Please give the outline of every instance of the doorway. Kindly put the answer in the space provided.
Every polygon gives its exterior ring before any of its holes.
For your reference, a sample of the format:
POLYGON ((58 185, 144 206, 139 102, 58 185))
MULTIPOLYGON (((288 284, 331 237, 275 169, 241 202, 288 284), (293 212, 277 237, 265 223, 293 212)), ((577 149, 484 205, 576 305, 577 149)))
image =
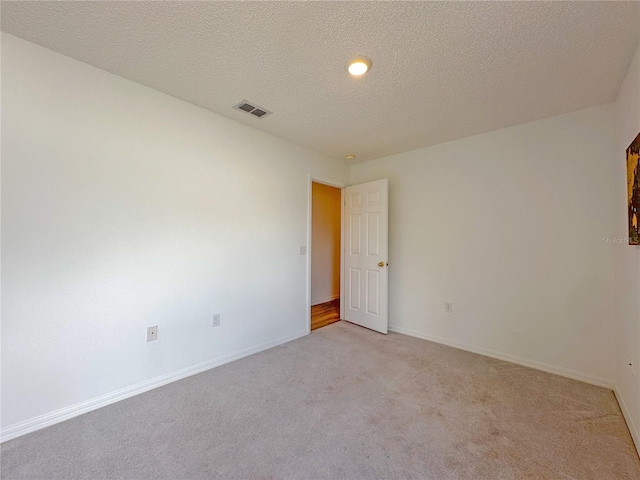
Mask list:
POLYGON ((341 267, 342 211, 342 192, 340 188, 312 180, 311 187, 311 299, 310 327, 312 331, 340 321, 341 267))

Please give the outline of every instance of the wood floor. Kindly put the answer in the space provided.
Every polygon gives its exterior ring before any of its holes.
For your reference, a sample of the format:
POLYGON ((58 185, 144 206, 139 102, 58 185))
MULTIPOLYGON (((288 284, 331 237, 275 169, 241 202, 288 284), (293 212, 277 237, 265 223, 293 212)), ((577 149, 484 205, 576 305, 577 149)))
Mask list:
POLYGON ((340 320, 340 297, 332 301, 316 305, 311 307, 311 331, 334 323, 340 320))

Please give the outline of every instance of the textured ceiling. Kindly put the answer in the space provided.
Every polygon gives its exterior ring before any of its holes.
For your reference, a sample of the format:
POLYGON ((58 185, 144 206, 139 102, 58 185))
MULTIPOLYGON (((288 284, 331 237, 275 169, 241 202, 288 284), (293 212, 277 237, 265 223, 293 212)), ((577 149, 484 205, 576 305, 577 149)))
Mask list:
POLYGON ((334 157, 342 159, 349 153, 357 154, 356 162, 380 157, 583 108, 613 100, 640 37, 640 3, 636 2, 201 2, 2 2, 2 30, 27 40, 334 157), (373 69, 362 79, 350 79, 345 70, 345 62, 358 53, 373 59, 373 69), (244 98, 275 112, 261 120, 231 108, 244 98))

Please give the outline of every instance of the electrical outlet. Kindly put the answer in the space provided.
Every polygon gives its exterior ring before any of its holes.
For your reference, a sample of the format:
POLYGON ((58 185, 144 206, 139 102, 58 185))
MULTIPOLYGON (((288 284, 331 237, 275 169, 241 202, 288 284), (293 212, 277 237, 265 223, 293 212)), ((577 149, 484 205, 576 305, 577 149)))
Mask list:
POLYGON ((452 303, 445 303, 445 312, 448 313, 452 313, 452 309, 453 309, 452 303))
POLYGON ((157 341, 158 337, 158 326, 149 326, 147 329, 147 342, 157 341))
POLYGON ((299 255, 306 255, 307 251, 307 249, 306 245, 303 245, 299 247, 299 255))
POLYGON ((221 317, 220 314, 213 314, 212 317, 212 327, 215 327, 220 326, 221 321, 221 317))

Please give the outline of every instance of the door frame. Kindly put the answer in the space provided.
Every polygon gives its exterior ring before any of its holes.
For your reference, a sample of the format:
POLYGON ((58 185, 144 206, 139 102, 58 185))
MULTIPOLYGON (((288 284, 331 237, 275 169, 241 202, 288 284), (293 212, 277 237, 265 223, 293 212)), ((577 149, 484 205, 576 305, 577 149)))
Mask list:
POLYGON ((308 201, 307 224, 307 290, 306 294, 307 298, 306 305, 307 305, 306 328, 307 334, 311 334, 311 284, 312 236, 312 185, 314 182, 341 189, 341 212, 340 257, 340 316, 342 320, 344 296, 344 245, 345 237, 344 233, 345 223, 345 189, 348 185, 344 182, 327 177, 314 174, 309 174, 308 179, 308 201))

